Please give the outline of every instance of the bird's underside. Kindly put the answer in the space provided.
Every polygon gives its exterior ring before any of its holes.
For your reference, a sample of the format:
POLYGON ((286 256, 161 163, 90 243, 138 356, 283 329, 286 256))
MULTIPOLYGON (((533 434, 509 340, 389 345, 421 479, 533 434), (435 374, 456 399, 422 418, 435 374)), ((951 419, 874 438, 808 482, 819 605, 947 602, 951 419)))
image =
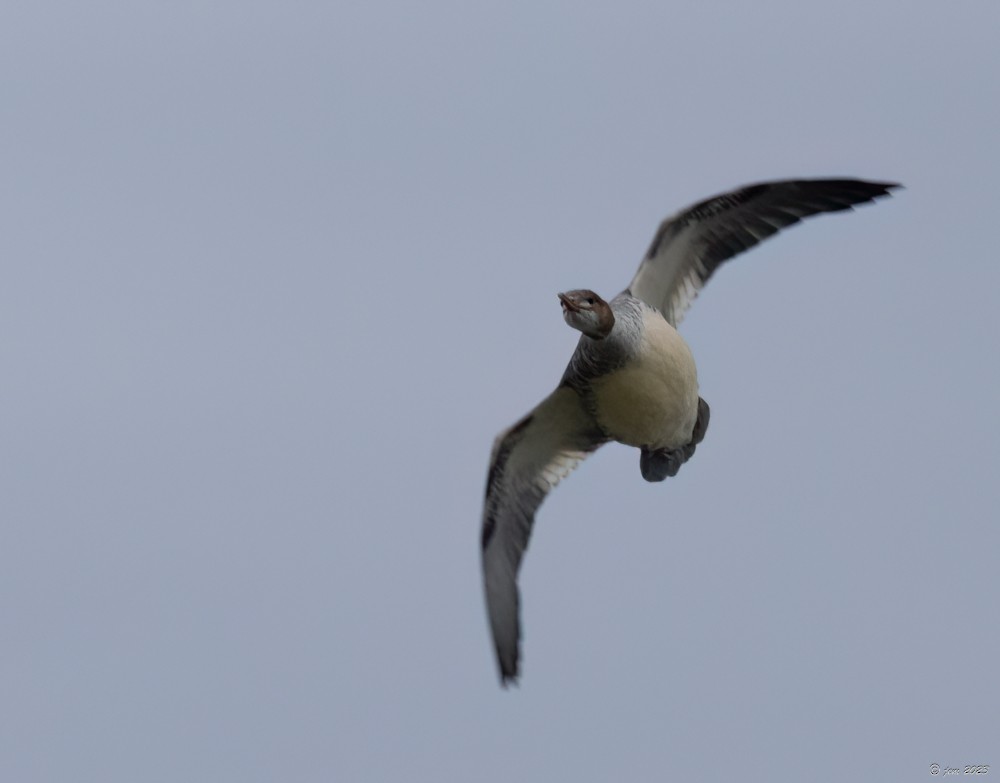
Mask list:
POLYGON ((550 490, 584 458, 606 442, 617 441, 640 449, 640 473, 646 481, 661 481, 676 474, 705 436, 709 420, 709 406, 698 394, 693 358, 675 329, 698 292, 722 263, 803 218, 823 212, 842 211, 887 195, 897 184, 844 179, 774 181, 747 186, 697 203, 662 222, 629 287, 609 303, 588 289, 560 294, 565 320, 583 334, 559 387, 526 416, 496 437, 487 480, 481 535, 483 575, 488 616, 503 685, 519 676, 520 629, 517 575, 528 544, 536 512, 550 490))

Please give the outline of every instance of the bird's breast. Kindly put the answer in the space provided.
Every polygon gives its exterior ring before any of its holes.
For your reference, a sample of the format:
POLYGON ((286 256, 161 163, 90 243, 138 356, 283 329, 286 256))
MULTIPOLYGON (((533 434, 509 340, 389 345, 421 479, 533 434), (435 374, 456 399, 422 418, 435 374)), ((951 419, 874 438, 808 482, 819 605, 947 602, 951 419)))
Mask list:
POLYGON ((620 369, 591 382, 598 422, 609 436, 627 445, 652 448, 675 448, 689 443, 697 415, 698 388, 695 364, 689 348, 679 333, 656 312, 647 310, 643 314, 644 321, 638 350, 630 361, 620 369))

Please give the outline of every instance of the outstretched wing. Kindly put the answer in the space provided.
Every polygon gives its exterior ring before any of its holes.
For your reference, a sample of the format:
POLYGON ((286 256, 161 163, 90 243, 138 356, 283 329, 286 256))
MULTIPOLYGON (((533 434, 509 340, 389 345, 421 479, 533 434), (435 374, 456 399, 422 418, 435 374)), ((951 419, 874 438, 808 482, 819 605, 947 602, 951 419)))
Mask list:
POLYGON ((516 680, 518 673, 520 626, 517 576, 523 555, 527 547, 536 511, 550 490, 582 460, 604 442, 576 391, 561 386, 518 423, 498 436, 494 444, 487 482, 482 529, 482 563, 487 610, 500 671, 501 684, 516 680))
POLYGON ((697 203, 662 222, 628 290, 633 296, 660 310, 666 320, 676 327, 703 285, 723 262, 747 250, 778 231, 814 214, 846 210, 890 193, 898 184, 845 179, 817 179, 776 181, 750 185, 697 203))

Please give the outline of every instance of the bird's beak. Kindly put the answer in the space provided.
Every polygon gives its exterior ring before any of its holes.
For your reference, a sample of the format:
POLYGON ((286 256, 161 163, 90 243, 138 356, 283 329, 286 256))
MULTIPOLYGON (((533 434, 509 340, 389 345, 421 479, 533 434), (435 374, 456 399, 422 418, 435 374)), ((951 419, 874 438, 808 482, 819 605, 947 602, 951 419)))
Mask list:
POLYGON ((565 312, 579 312, 580 308, 564 293, 559 293, 558 297, 565 312))

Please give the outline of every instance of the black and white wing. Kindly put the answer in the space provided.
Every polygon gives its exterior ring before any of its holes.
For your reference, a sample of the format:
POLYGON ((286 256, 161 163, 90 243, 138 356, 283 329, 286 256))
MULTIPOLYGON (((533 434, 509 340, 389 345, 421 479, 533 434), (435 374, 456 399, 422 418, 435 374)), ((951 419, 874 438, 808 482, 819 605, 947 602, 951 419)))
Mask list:
POLYGON ((703 285, 723 262, 745 251, 784 228, 814 214, 847 210, 855 206, 889 194, 898 184, 846 179, 778 180, 751 185, 697 203, 662 222, 635 276, 627 289, 633 296, 660 310, 666 320, 676 327, 703 285))
POLYGON ((497 656, 502 684, 516 680, 518 673, 520 628, 517 577, 523 555, 527 547, 536 511, 550 490, 581 461, 604 442, 576 392, 567 387, 560 387, 515 425, 498 436, 494 444, 487 482, 482 527, 482 560, 485 594, 490 626, 497 656))

